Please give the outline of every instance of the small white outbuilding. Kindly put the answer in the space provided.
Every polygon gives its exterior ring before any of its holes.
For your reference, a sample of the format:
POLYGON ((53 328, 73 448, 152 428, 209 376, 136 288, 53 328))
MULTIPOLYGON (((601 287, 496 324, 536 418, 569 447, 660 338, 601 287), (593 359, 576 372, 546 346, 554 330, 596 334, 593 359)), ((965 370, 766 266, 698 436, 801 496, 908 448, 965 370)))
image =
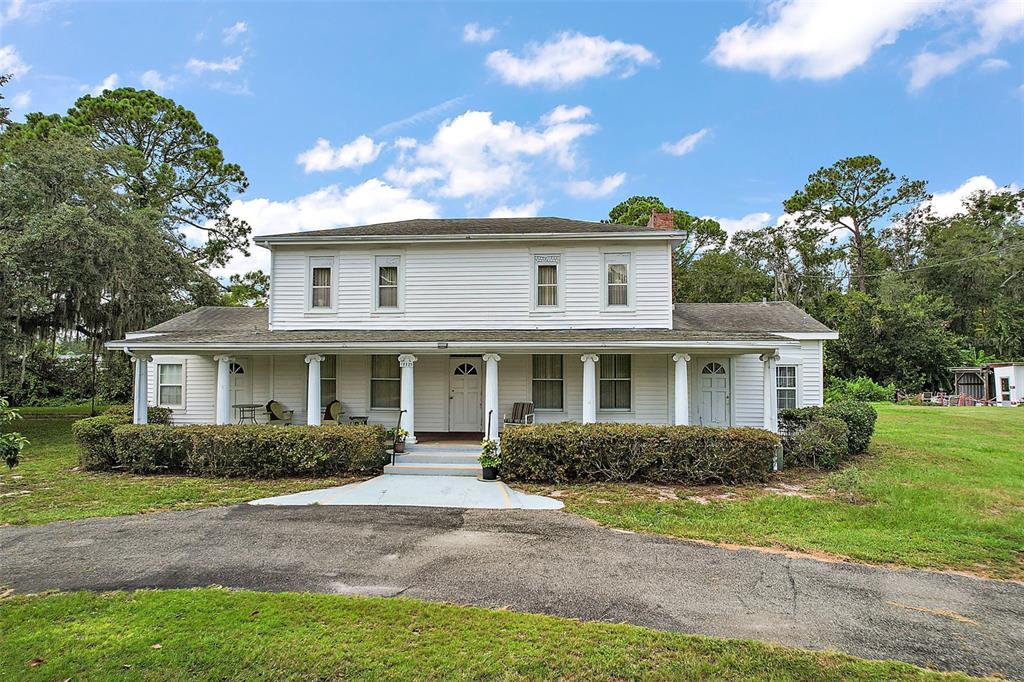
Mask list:
POLYGON ((1024 363, 994 363, 989 366, 992 368, 995 386, 995 399, 1000 406, 1010 406, 1024 403, 1024 363))

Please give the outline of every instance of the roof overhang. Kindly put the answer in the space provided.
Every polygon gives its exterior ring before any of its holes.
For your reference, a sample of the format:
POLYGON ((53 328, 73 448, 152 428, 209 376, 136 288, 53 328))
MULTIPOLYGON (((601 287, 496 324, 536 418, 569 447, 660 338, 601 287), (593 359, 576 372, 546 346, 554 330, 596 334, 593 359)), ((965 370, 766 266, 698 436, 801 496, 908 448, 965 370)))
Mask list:
POLYGON ((686 232, 666 230, 662 232, 587 232, 583 233, 563 232, 540 233, 476 234, 398 235, 329 235, 325 236, 305 235, 271 235, 254 238, 254 244, 268 249, 276 245, 316 245, 353 243, 362 244, 427 243, 490 242, 515 241, 618 240, 641 241, 666 241, 679 242, 686 238, 686 232))

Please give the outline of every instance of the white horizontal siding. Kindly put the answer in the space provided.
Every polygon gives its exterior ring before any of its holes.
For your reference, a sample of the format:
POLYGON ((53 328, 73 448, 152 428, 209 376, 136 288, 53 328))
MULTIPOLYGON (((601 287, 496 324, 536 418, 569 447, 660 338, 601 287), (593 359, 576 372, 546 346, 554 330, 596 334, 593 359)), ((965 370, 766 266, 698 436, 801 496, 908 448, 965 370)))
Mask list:
POLYGON ((672 321, 670 249, 667 243, 597 244, 575 242, 541 249, 497 243, 409 245, 400 250, 373 250, 365 247, 307 250, 274 248, 272 274, 271 326, 276 330, 321 329, 397 329, 492 328, 496 329, 601 328, 631 327, 670 328, 672 321), (562 253, 564 311, 538 313, 531 310, 533 253, 553 252, 562 253), (373 312, 373 264, 375 255, 401 253, 404 282, 404 305, 401 313, 373 312), (629 310, 602 310, 604 287, 603 255, 605 251, 629 251, 632 255, 632 282, 635 305, 629 310), (307 312, 306 276, 308 257, 335 256, 335 312, 307 312))
POLYGON ((148 367, 148 404, 157 405, 157 373, 159 364, 182 364, 184 371, 184 406, 173 408, 172 421, 176 424, 192 424, 213 423, 215 419, 216 387, 216 364, 211 357, 188 355, 154 355, 148 367))

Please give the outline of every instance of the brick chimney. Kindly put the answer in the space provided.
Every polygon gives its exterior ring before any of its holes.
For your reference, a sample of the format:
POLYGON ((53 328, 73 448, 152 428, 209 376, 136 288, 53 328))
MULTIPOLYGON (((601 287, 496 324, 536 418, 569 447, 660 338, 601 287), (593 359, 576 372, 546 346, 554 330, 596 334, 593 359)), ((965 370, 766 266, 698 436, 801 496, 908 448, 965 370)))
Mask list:
POLYGON ((673 211, 671 210, 665 212, 652 212, 649 220, 647 226, 650 227, 671 230, 675 229, 673 211))

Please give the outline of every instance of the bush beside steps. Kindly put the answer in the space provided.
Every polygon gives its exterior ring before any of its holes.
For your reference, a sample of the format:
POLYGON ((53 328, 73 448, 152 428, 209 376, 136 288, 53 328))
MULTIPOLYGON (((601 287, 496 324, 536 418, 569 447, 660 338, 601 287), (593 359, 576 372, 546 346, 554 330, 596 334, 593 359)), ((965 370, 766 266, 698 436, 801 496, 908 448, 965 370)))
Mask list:
POLYGON ((856 401, 845 401, 825 405, 783 410, 780 414, 780 426, 783 433, 783 445, 787 465, 810 466, 818 468, 833 469, 839 467, 847 458, 867 452, 875 427, 878 412, 868 403, 856 401))
POLYGON ((160 424, 132 425, 119 415, 103 415, 74 422, 73 432, 80 449, 80 461, 83 468, 95 470, 122 470, 137 474, 178 473, 195 476, 267 478, 291 476, 330 476, 351 473, 379 472, 387 462, 385 428, 379 425, 307 426, 272 427, 263 425, 171 426, 160 424))

